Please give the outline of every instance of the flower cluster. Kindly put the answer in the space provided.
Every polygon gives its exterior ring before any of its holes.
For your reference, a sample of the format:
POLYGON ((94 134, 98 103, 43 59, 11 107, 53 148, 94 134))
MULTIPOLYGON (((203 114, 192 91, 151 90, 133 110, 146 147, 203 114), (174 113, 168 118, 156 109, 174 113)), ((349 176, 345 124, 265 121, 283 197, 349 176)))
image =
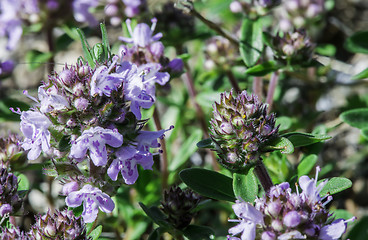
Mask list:
POLYGON ((229 229, 231 236, 227 239, 234 240, 252 240, 257 239, 270 240, 281 239, 279 240, 296 239, 327 240, 336 240, 340 238, 346 229, 347 222, 355 219, 348 220, 340 219, 333 219, 325 206, 332 200, 332 196, 321 197, 320 192, 327 182, 327 180, 317 185, 317 179, 319 168, 317 167, 316 179, 311 179, 307 176, 300 176, 299 181, 302 192, 293 193, 288 183, 286 182, 272 187, 263 198, 256 199, 255 206, 241 200, 237 200, 233 207, 234 212, 238 216, 239 220, 229 220, 232 222, 239 222, 239 224, 229 229), (234 236, 240 234, 240 238, 234 236))
POLYGON ((4 240, 10 240, 14 239, 25 240, 37 239, 44 240, 50 239, 61 240, 67 239, 74 240, 85 240, 90 239, 87 235, 84 220, 80 217, 75 217, 72 211, 65 209, 67 210, 59 211, 57 210, 52 214, 50 210, 43 216, 40 215, 36 217, 36 221, 34 225, 32 225, 29 231, 22 231, 18 228, 0 228, 0 238, 4 240))
MULTIPOLYGON (((125 184, 134 184, 138 177, 138 164, 146 170, 153 168, 153 154, 149 149, 161 147, 157 140, 163 137, 165 132, 173 127, 153 132, 142 130, 147 120, 142 120, 141 108, 151 108, 155 101, 155 82, 164 85, 169 81, 170 75, 166 72, 162 72, 159 64, 146 64, 142 66, 138 66, 117 56, 112 56, 107 60, 98 61, 94 68, 80 61, 74 66, 66 66, 61 72, 49 77, 49 81, 42 84, 38 89, 38 97, 34 98, 24 91, 27 96, 35 101, 36 105, 28 111, 12 110, 21 115, 21 130, 25 138, 20 144, 23 149, 28 151, 28 160, 36 160, 42 152, 61 164, 71 166, 78 171, 77 185, 66 192, 66 204, 72 208, 84 203, 84 211, 82 215, 86 222, 93 222, 97 216, 98 209, 110 213, 115 206, 107 193, 112 192, 110 181, 117 181, 120 172, 125 184)), ((66 182, 74 180, 70 178, 63 178, 66 182)), ((64 176, 72 173, 58 172, 64 176)))
POLYGON ((7 168, 2 164, 0 166, 0 217, 4 217, 7 214, 11 214, 9 213, 16 212, 20 207, 22 202, 17 192, 18 188, 18 179, 13 173, 9 172, 7 168))
POLYGON ((26 158, 24 153, 21 149, 21 147, 17 144, 20 140, 19 136, 12 134, 8 134, 10 135, 6 138, 0 137, 0 164, 2 163, 6 164, 21 163, 26 158))
POLYGON ((88 239, 83 219, 80 217, 75 217, 72 211, 68 210, 60 211, 56 210, 53 214, 49 211, 45 215, 37 217, 36 222, 31 228, 28 234, 32 239, 50 239, 61 240, 65 239, 76 240, 86 240, 88 239))
POLYGON ((105 14, 110 18, 110 23, 115 26, 121 25, 122 19, 124 15, 129 18, 134 17, 140 13, 145 11, 147 7, 146 5, 146 1, 144 0, 107 0, 107 2, 104 9, 105 14))
POLYGON ((274 125, 276 120, 274 114, 267 114, 267 106, 259 101, 257 95, 249 95, 244 91, 235 96, 231 91, 230 94, 223 93, 219 102, 214 104, 213 116, 211 120, 210 135, 216 147, 216 151, 220 158, 220 163, 225 167, 234 171, 238 171, 248 167, 248 163, 253 163, 259 156, 263 149, 267 144, 278 136, 278 127, 274 125))
POLYGON ((234 0, 230 5, 230 10, 234 13, 239 13, 243 12, 248 14, 263 15, 270 9, 275 7, 279 5, 281 2, 281 0, 258 0, 254 1, 251 3, 247 1, 242 1, 234 0))
POLYGON ((296 0, 288 0, 283 2, 281 8, 281 19, 279 22, 279 26, 281 31, 287 32, 295 28, 299 29, 300 28, 304 28, 319 17, 325 11, 324 7, 325 1, 321 0, 306 0, 302 1, 296 0))
POLYGON ((228 71, 235 63, 238 57, 239 57, 237 51, 236 47, 232 44, 231 44, 229 40, 221 36, 216 36, 207 40, 205 51, 206 59, 205 63, 205 67, 209 69, 220 68, 228 71))
POLYGON ((312 58, 313 51, 314 49, 314 45, 310 39, 307 35, 305 31, 300 30, 297 30, 284 33, 282 37, 279 35, 273 38, 273 48, 275 52, 275 58, 282 61, 287 61, 295 63, 304 63, 309 62, 312 58))

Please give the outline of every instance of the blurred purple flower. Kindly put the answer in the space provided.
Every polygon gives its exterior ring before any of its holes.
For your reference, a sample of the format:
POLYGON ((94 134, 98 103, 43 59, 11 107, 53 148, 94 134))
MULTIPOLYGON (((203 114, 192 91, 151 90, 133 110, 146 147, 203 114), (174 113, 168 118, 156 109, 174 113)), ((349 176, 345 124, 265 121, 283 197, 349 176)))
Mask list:
POLYGON ((41 150, 47 153, 50 149, 50 133, 47 128, 51 125, 51 121, 44 115, 38 112, 33 111, 29 110, 30 111, 25 111, 21 113, 21 119, 20 128, 25 137, 25 138, 21 145, 24 150, 30 150, 27 156, 29 160, 33 160, 37 159, 41 152, 41 150))
POLYGON ((14 65, 15 65, 13 61, 9 60, 2 62, 0 62, 0 75, 3 74, 9 74, 13 71, 14 67, 14 65))
POLYGON ((86 223, 90 223, 94 221, 97 217, 98 211, 98 207, 102 211, 108 213, 112 212, 115 207, 115 205, 111 198, 105 193, 104 193, 99 189, 88 184, 81 189, 82 190, 72 192, 66 197, 65 201, 67 206, 72 207, 76 207, 80 206, 83 201, 83 210, 82 215, 83 219, 86 223))
POLYGON ((107 162, 107 154, 106 143, 112 147, 116 148, 121 146, 123 142, 123 137, 117 130, 105 129, 101 127, 97 126, 98 127, 92 127, 88 129, 83 131, 82 135, 75 140, 72 144, 69 157, 79 160, 83 160, 86 155, 88 149, 89 151, 89 155, 91 159, 96 166, 104 166, 107 162))
POLYGON ((93 8, 97 6, 99 2, 99 0, 74 0, 72 4, 73 5, 74 15, 75 20, 79 22, 86 22, 90 25, 92 26, 96 26, 98 23, 94 16, 91 14, 90 9, 91 8, 93 8))
POLYGON ((21 37, 23 31, 22 30, 22 22, 20 18, 18 16, 17 12, 20 8, 21 1, 17 0, 19 1, 7 0, 2 0, 0 3, 0 36, 6 37, 8 38, 7 47, 6 45, 7 50, 13 50, 16 46, 21 37))
POLYGON ((162 33, 158 33, 154 35, 153 34, 154 31, 156 26, 157 20, 158 19, 154 18, 150 21, 152 22, 151 28, 146 24, 145 23, 141 23, 137 25, 133 31, 131 27, 131 20, 127 18, 126 22, 131 38, 123 37, 119 37, 119 40, 124 41, 124 42, 134 44, 135 46, 144 47, 142 48, 148 47, 150 43, 157 41, 163 36, 162 33))
POLYGON ((127 17, 133 17, 139 14, 139 9, 142 4, 142 1, 140 0, 122 0, 125 5, 125 7, 124 11, 127 17))

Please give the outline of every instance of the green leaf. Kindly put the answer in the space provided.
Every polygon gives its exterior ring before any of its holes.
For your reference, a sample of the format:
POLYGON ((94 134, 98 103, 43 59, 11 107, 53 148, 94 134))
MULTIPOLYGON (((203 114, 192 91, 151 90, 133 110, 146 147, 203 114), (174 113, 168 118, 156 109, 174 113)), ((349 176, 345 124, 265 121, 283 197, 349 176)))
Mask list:
POLYGON ((244 19, 242 23, 241 29, 240 42, 240 49, 241 56, 246 66, 250 67, 256 64, 261 55, 263 48, 263 42, 262 23, 260 19, 256 20, 244 19))
POLYGON ((83 204, 75 208, 69 207, 68 206, 68 210, 72 210, 74 215, 77 217, 81 216, 81 215, 83 211, 83 204))
POLYGON ((316 143, 321 142, 326 140, 331 139, 331 137, 326 135, 313 134, 309 133, 291 132, 292 133, 287 133, 280 136, 287 138, 294 146, 294 147, 298 147, 307 146, 316 143))
POLYGON ((102 43, 98 43, 94 45, 93 50, 94 58, 98 63, 102 63, 106 60, 105 57, 104 47, 102 43))
POLYGON ((188 228, 187 226, 183 232, 186 237, 190 240, 207 240, 211 239, 211 236, 215 234, 213 230, 210 228, 205 226, 193 225, 189 225, 188 228))
POLYGON ((100 25, 102 36, 102 44, 104 48, 105 57, 103 57, 107 60, 111 51, 110 48, 110 46, 107 33, 106 27, 104 23, 100 23, 100 25))
POLYGON ((232 182, 233 182, 231 178, 217 172, 205 169, 195 168, 185 169, 180 172, 179 175, 182 181, 189 187, 200 194, 207 197, 219 200, 235 201, 235 196, 233 191, 232 182))
POLYGON ((162 230, 164 229, 163 228, 159 227, 155 229, 150 235, 148 239, 149 240, 160 240, 160 237, 163 232, 166 232, 162 230))
POLYGON ((268 151, 281 150, 280 152, 284 154, 289 154, 294 152, 294 147, 292 143, 287 138, 283 137, 279 137, 268 145, 263 149, 261 150, 268 151))
POLYGON ((196 129, 182 145, 180 149, 175 155, 174 159, 170 162, 169 169, 169 171, 174 171, 181 167, 197 149, 196 147, 196 143, 200 141, 202 137, 202 130, 200 129, 196 129))
POLYGON ((29 190, 30 184, 28 179, 25 175, 21 173, 17 173, 16 175, 18 179, 18 191, 29 190))
POLYGON ((245 73, 249 75, 256 76, 264 76, 281 68, 281 66, 278 66, 275 61, 268 61, 261 64, 259 64, 247 69, 245 73))
POLYGON ((68 135, 64 135, 60 141, 58 145, 58 148, 60 152, 65 152, 69 151, 69 150, 71 146, 70 141, 71 137, 68 135))
POLYGON ((364 138, 368 139, 368 128, 363 128, 365 129, 361 129, 361 132, 364 138))
POLYGON ((347 234, 347 239, 360 240, 367 240, 368 238, 368 233, 367 229, 368 223, 368 216, 364 216, 359 220, 349 232, 348 236, 347 234))
POLYGON ((361 129, 368 128, 368 108, 361 108, 357 109, 354 109, 346 111, 341 114, 340 115, 340 119, 348 124, 353 127, 355 127, 361 129))
POLYGON ((353 214, 352 214, 346 210, 344 209, 336 209, 331 211, 329 211, 333 214, 332 217, 334 219, 343 219, 347 220, 352 218, 353 216, 353 214))
POLYGON ((39 67, 44 64, 47 64, 47 62, 53 55, 53 53, 49 52, 43 52, 36 50, 31 50, 26 53, 25 58, 26 63, 27 63, 30 70, 33 70, 39 67))
POLYGON ((335 177, 331 179, 330 179, 320 192, 320 196, 323 197, 329 194, 331 195, 342 191, 352 186, 352 182, 349 179, 341 177, 335 177))
POLYGON ((325 45, 320 45, 315 48, 315 51, 319 54, 326 56, 332 57, 335 56, 336 52, 336 47, 334 45, 330 44, 323 44, 325 45))
POLYGON ((215 147, 213 142, 211 138, 207 138, 207 139, 202 140, 197 143, 196 146, 199 148, 206 148, 213 149, 215 147))
POLYGON ((94 56, 92 52, 91 47, 90 47, 84 34, 81 30, 82 29, 77 28, 77 31, 81 41, 82 45, 83 52, 86 59, 89 65, 93 68, 95 67, 94 56))
POLYGON ((313 168, 317 161, 317 155, 313 154, 312 154, 302 159, 302 160, 299 164, 297 168, 298 178, 303 175, 307 175, 313 168))
POLYGON ((289 129, 292 125, 292 119, 289 117, 283 116, 279 116, 281 117, 277 117, 276 122, 276 126, 280 125, 279 126, 279 131, 283 131, 289 129))
POLYGON ((102 225, 100 225, 94 229, 88 236, 91 238, 93 239, 91 240, 97 240, 101 234, 102 232, 102 225))
POLYGON ((352 80, 359 80, 363 79, 368 78, 368 68, 364 70, 357 74, 352 77, 352 80))
POLYGON ((357 32, 347 39, 344 45, 345 49, 353 53, 361 53, 368 54, 368 31, 364 31, 362 32, 357 32))
POLYGON ((254 173, 253 172, 254 169, 250 169, 247 174, 242 174, 234 173, 233 176, 233 187, 235 195, 237 198, 241 198, 247 202, 253 202, 257 196, 258 192, 258 184, 257 179, 254 173))
POLYGON ((153 221, 160 226, 165 228, 170 227, 169 223, 166 220, 166 216, 162 213, 160 209, 154 206, 153 206, 149 208, 143 204, 144 203, 139 202, 140 207, 141 207, 148 217, 152 219, 152 221, 153 221))

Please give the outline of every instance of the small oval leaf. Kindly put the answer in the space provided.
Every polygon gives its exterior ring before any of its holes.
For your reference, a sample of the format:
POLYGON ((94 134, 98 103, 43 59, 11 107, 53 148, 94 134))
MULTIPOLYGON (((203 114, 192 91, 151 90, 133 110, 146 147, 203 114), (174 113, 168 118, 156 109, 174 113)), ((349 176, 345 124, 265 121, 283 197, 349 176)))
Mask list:
POLYGON ((368 108, 360 108, 358 109, 354 109, 344 112, 340 115, 340 119, 346 123, 353 127, 360 128, 358 129, 368 128, 368 108))
POLYGON ((244 19, 242 23, 241 30, 240 42, 240 46, 239 51, 240 49, 241 56, 246 66, 250 67, 256 64, 261 55, 263 48, 263 42, 262 23, 260 19, 256 20, 244 19))
POLYGON ((341 177, 335 177, 331 179, 330 179, 320 192, 320 196, 323 197, 329 194, 331 195, 342 191, 352 186, 352 182, 349 179, 341 177))
POLYGON ((329 139, 332 137, 325 135, 313 134, 309 133, 291 132, 292 133, 287 133, 282 135, 282 137, 284 137, 288 139, 294 146, 294 147, 298 147, 307 146, 316 143, 324 141, 329 139))
POLYGON ((94 229, 89 235, 90 238, 92 238, 92 240, 97 240, 101 234, 102 232, 102 225, 100 225, 94 229))
POLYGON ((254 173, 252 168, 251 170, 249 170, 247 174, 242 174, 234 173, 233 176, 233 186, 235 195, 238 199, 239 197, 242 199, 247 202, 253 202, 257 196, 258 192, 258 184, 257 179, 254 173))
POLYGON ((204 196, 218 200, 235 201, 235 196, 233 191, 232 182, 233 182, 232 178, 226 176, 217 172, 205 169, 195 168, 185 169, 180 172, 179 175, 182 181, 189 187, 193 190, 204 196))
POLYGON ((317 161, 317 155, 313 154, 311 154, 306 157, 305 156, 299 164, 297 168, 298 178, 303 175, 307 175, 313 168, 317 161))

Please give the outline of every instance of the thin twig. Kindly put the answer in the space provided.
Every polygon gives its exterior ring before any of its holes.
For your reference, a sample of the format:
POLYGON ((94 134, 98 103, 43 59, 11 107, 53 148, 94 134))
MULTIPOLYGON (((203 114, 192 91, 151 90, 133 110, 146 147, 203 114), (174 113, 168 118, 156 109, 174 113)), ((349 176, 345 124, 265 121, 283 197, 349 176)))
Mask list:
POLYGON ((55 65, 54 55, 55 53, 55 47, 53 33, 53 26, 48 26, 46 30, 46 34, 48 47, 50 52, 52 53, 51 57, 48 62, 50 64, 46 65, 48 66, 48 74, 53 74, 55 65))
POLYGON ((231 70, 227 70, 226 72, 226 76, 227 75, 232 86, 236 93, 240 93, 241 91, 241 90, 231 70))
POLYGON ((276 71, 272 73, 270 81, 268 88, 267 96, 266 101, 266 102, 268 105, 268 110, 267 108, 268 113, 270 112, 272 107, 275 90, 278 83, 279 75, 279 71, 276 71))
POLYGON ((254 77, 253 84, 253 93, 258 96, 259 99, 262 99, 263 97, 263 81, 262 77, 254 77))
MULTIPOLYGON (((161 160, 160 165, 161 174, 162 180, 162 191, 164 191, 168 186, 168 162, 167 155, 166 142, 164 138, 160 139, 161 148, 162 152, 160 160, 161 160)), ((161 130, 162 128, 157 108, 156 106, 153 113, 153 117, 154 121, 157 131, 161 130)))
MULTIPOLYGON (((194 105, 197 113, 197 116, 199 120, 205 138, 209 138, 208 128, 203 111, 199 104, 197 103, 196 98, 196 94, 197 96, 194 86, 194 82, 191 76, 191 72, 188 64, 184 62, 184 65, 186 72, 182 78, 187 86, 189 94, 194 105)), ((215 156, 213 152, 209 150, 212 160, 212 165, 214 169, 215 170, 219 170, 219 167, 215 156)))

